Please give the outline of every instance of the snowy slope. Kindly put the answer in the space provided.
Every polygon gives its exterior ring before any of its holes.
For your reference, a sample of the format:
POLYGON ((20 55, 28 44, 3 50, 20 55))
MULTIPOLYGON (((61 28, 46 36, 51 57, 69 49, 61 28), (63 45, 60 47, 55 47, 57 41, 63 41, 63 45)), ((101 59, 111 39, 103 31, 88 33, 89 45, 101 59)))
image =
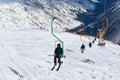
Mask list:
POLYGON ((86 36, 83 36, 83 40, 85 41, 86 45, 86 49, 85 53, 81 54, 80 51, 79 47, 80 47, 82 43, 80 40, 79 35, 68 33, 55 33, 64 41, 65 45, 65 48, 66 58, 61 59, 64 61, 59 72, 55 71, 50 71, 50 70, 53 65, 53 57, 48 55, 53 54, 55 46, 55 39, 51 36, 50 32, 45 31, 36 29, 24 28, 16 28, 12 29, 8 28, 2 28, 4 29, 0 29, 0 80, 120 80, 120 73, 119 75, 120 69, 120 46, 113 44, 110 42, 105 42, 107 43, 105 48, 97 46, 97 43, 94 44, 92 48, 88 48, 88 42, 93 40, 92 36, 91 38, 90 38, 86 36), (88 60, 94 61, 89 63, 83 62, 85 59, 90 59, 88 60))

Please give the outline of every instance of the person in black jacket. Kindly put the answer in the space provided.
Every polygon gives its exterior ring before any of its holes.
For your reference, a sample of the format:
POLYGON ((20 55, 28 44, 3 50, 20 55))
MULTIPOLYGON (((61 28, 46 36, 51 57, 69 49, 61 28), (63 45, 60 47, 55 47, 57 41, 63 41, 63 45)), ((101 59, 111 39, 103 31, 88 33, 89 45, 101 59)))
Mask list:
POLYGON ((54 57, 54 63, 56 66, 57 62, 57 58, 58 60, 59 65, 61 62, 61 58, 63 53, 63 49, 62 49, 60 44, 57 44, 57 47, 54 52, 55 56, 54 57))
POLYGON ((84 53, 85 47, 85 45, 83 43, 80 48, 81 48, 81 53, 84 53))
POLYGON ((92 43, 90 41, 89 43, 89 48, 91 48, 92 47, 92 43))
POLYGON ((53 70, 57 64, 57 58, 58 60, 59 65, 58 68, 56 70, 58 71, 61 65, 62 61, 61 60, 63 52, 63 49, 62 49, 60 44, 57 44, 57 47, 54 52, 55 56, 54 54, 54 65, 51 70, 53 70))

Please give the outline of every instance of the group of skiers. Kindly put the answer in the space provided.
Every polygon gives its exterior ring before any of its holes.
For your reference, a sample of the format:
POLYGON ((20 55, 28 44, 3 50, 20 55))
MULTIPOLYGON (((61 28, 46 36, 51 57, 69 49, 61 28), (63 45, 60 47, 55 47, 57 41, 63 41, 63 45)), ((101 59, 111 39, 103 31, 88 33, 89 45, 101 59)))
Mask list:
MULTIPOLYGON (((59 65, 57 69, 56 70, 58 71, 61 65, 61 63, 63 63, 61 60, 61 59, 63 55, 63 50, 60 44, 57 44, 57 48, 55 48, 54 55, 55 53, 54 58, 54 65, 51 70, 53 70, 57 64, 57 60, 59 64, 59 65)), ((105 43, 102 42, 102 39, 106 32, 108 28, 108 19, 106 18, 105 17, 106 25, 102 31, 100 31, 98 35, 99 41, 98 45, 101 46, 105 46, 105 43)), ((85 44, 82 44, 80 48, 81 49, 81 53, 84 53, 86 47, 85 44)), ((90 43, 88 45, 90 49, 92 46, 92 44, 94 44, 96 40, 96 36, 92 42, 88 42, 90 43)), ((56 18, 53 18, 52 21, 53 23, 53 20, 56 18)), ((54 36, 55 36, 55 35, 54 34, 54 36)), ((83 43, 84 43, 84 42, 83 41, 83 43)))
MULTIPOLYGON (((82 44, 80 48, 81 49, 81 53, 84 53, 85 49, 85 44, 82 44)), ((89 42, 89 48, 93 47, 92 46, 92 44, 94 44, 96 40, 96 38, 93 38, 95 39, 91 42, 89 42)))
MULTIPOLYGON (((57 44, 57 47, 55 48, 54 55, 54 65, 51 70, 53 70, 57 64, 58 61, 59 65, 57 69, 56 70, 58 71, 61 65, 61 63, 64 63, 61 61, 63 50, 61 46, 61 44, 57 44)), ((84 53, 85 47, 85 45, 83 43, 80 48, 81 49, 81 53, 84 53)), ((89 42, 89 46, 91 49, 92 45, 92 43, 93 45, 96 40, 96 38, 91 42, 89 42)))

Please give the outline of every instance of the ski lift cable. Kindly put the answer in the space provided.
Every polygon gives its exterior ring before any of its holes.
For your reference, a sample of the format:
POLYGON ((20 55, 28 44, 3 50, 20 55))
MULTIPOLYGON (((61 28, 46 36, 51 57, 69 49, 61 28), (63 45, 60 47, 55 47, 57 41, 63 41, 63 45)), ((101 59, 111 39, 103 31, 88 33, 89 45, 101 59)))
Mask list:
POLYGON ((106 9, 106 0, 104 0, 104 13, 106 9))
POLYGON ((105 28, 102 32, 101 30, 102 38, 104 36, 108 28, 108 18, 106 16, 106 0, 104 0, 104 15, 106 26, 105 24, 105 28))
POLYGON ((106 16, 106 0, 104 0, 104 14, 105 22, 106 24, 104 29, 100 31, 99 36, 99 43, 97 44, 101 43, 101 41, 106 32, 108 28, 108 18, 106 16))

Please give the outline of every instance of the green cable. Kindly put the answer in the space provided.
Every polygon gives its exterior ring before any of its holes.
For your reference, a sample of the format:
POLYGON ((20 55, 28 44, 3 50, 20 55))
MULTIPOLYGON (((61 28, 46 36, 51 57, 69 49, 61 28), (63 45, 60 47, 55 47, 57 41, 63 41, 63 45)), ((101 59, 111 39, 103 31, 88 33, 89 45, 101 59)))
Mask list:
POLYGON ((64 42, 54 34, 53 27, 53 21, 57 18, 53 17, 51 23, 51 32, 52 36, 53 36, 59 41, 62 43, 62 48, 63 50, 62 57, 64 57, 64 42))

